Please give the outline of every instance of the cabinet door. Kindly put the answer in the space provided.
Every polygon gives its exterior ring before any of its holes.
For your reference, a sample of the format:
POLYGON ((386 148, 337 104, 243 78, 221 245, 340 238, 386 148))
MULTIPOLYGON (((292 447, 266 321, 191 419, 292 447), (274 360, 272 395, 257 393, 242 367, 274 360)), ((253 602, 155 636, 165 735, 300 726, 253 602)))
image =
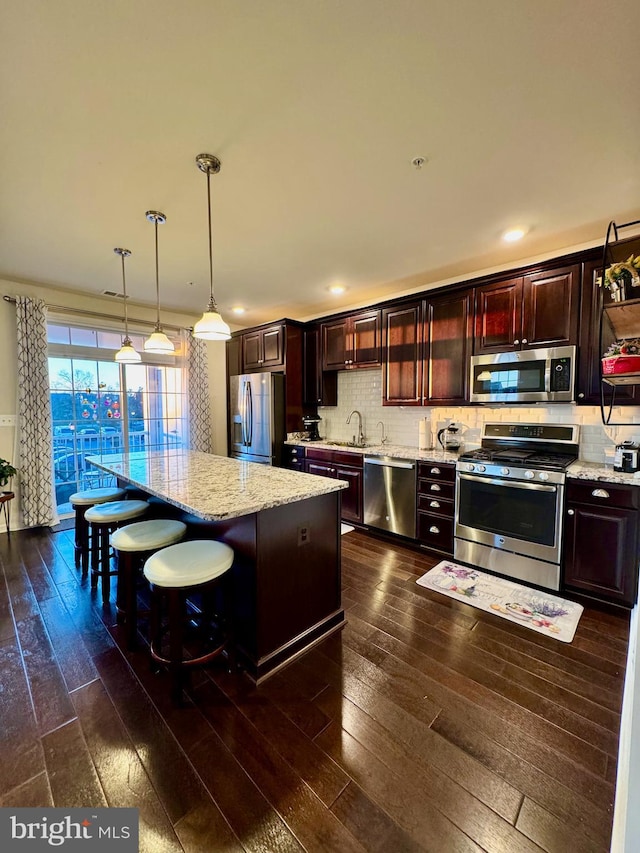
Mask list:
POLYGON ((576 265, 555 270, 526 275, 523 280, 523 328, 521 344, 523 349, 551 346, 577 345, 578 339, 578 309, 580 274, 580 267, 576 265))
POLYGON ((268 367, 281 366, 284 362, 284 338, 282 325, 277 325, 262 331, 262 367, 268 367))
POLYGON ((328 372, 323 371, 320 342, 320 329, 318 325, 304 330, 303 353, 304 370, 303 375, 303 402, 305 406, 314 409, 319 405, 324 406, 337 406, 337 375, 336 371, 328 372))
POLYGON ((422 300, 393 308, 383 309, 382 315, 383 337, 383 405, 422 405, 422 315, 422 300))
POLYGON ((348 324, 346 318, 342 320, 321 324, 322 352, 322 365, 324 370, 342 370, 346 368, 347 364, 347 344, 348 324))
POLYGON ((565 527, 564 585, 599 597, 632 606, 635 602, 637 591, 637 540, 638 514, 637 510, 569 503, 565 527))
POLYGON ((343 519, 358 522, 362 522, 363 480, 363 470, 346 466, 336 465, 335 472, 336 479, 347 481, 349 485, 348 489, 343 490, 341 494, 342 502, 342 509, 341 514, 343 519))
POLYGON ((520 346, 522 323, 522 278, 516 278, 478 287, 475 290, 475 316, 474 353, 478 354, 519 350, 520 346))
MULTIPOLYGON (((602 260, 594 260, 584 264, 582 279, 582 291, 580 325, 578 378, 576 395, 578 404, 591 405, 600 405, 601 363, 600 340, 600 317, 603 306, 612 303, 610 291, 597 285, 597 280, 602 272, 602 260)), ((640 396, 640 387, 631 385, 623 385, 615 387, 615 405, 639 404, 640 396)), ((603 326, 602 352, 604 352, 614 340, 609 324, 605 322, 603 326)), ((610 399, 612 389, 606 388, 606 400, 610 399)))
POLYGON ((347 357, 350 362, 349 367, 373 367, 381 364, 381 314, 379 310, 357 314, 350 318, 350 324, 348 345, 349 351, 347 357))
POLYGON ((262 338, 261 331, 257 330, 254 332, 243 334, 242 339, 243 361, 243 369, 245 373, 254 370, 260 370, 262 367, 263 351, 262 346, 262 338))
POLYGON ((461 405, 469 402, 469 362, 471 347, 473 296, 472 290, 447 296, 437 297, 426 301, 424 371, 425 380, 424 397, 424 405, 461 405))

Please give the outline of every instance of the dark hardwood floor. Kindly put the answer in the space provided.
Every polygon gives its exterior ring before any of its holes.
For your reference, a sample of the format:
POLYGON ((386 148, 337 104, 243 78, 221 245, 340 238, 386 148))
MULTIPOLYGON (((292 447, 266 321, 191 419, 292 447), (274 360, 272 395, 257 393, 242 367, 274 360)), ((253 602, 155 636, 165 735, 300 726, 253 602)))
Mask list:
POLYGON ((112 606, 105 609, 73 566, 73 531, 35 530, 0 535, 0 668, 1 806, 134 806, 140 809, 141 851, 378 851, 592 851, 609 850, 621 703, 629 619, 587 607, 572 645, 564 644, 417 586, 414 581, 440 559, 353 532, 342 537, 344 602, 348 626, 255 689, 243 675, 227 675, 221 664, 196 675, 190 701, 180 710, 171 706, 166 678, 151 674, 144 646, 134 653, 124 653, 112 606))

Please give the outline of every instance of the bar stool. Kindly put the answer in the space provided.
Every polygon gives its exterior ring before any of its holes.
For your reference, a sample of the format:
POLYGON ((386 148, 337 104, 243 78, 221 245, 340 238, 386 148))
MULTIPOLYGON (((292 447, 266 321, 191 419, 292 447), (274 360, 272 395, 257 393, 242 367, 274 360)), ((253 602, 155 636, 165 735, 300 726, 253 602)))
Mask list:
POLYGON ((110 502, 94 506, 86 511, 85 518, 90 527, 91 549, 91 588, 96 590, 99 578, 102 578, 102 598, 105 603, 109 600, 110 590, 110 576, 117 573, 111 570, 110 563, 110 545, 109 540, 110 534, 118 528, 122 522, 132 520, 141 516, 147 511, 148 505, 147 501, 133 500, 123 500, 110 502))
POLYGON ((203 649, 200 654, 192 657, 186 655, 183 650, 186 624, 188 619, 187 600, 189 594, 202 593, 201 629, 210 615, 208 611, 223 579, 233 563, 235 551, 227 545, 215 540, 192 540, 170 546, 156 552, 145 562, 143 573, 150 584, 151 594, 150 633, 150 651, 153 662, 168 668, 171 676, 172 698, 177 705, 181 703, 185 676, 192 667, 206 665, 226 649, 231 653, 232 633, 230 592, 228 584, 223 600, 224 613, 216 614, 219 618, 218 627, 220 635, 214 647, 203 649), (166 630, 168 634, 167 653, 163 654, 162 638, 166 630), (166 601, 167 626, 162 625, 163 605, 166 601))
POLYGON ((90 548, 89 537, 89 525, 85 518, 85 511, 95 505, 113 501, 122 500, 126 494, 124 489, 114 487, 110 488, 105 487, 80 491, 71 495, 69 500, 75 511, 75 565, 77 569, 82 564, 82 576, 86 577, 88 573, 90 548))
POLYGON ((126 647, 130 650, 135 649, 137 634, 137 617, 138 613, 136 584, 138 571, 142 564, 143 558, 160 549, 179 542, 185 535, 187 528, 186 524, 173 519, 154 519, 129 524, 121 527, 111 534, 110 542, 116 557, 117 583, 116 605, 118 622, 125 624, 126 647))

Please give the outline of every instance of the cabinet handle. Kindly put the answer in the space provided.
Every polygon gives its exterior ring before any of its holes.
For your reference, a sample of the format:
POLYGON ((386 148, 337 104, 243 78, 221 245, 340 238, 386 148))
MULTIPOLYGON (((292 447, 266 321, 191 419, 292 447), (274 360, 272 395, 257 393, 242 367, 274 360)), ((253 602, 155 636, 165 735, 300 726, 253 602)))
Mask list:
POLYGON ((291 452, 292 456, 297 456, 298 451, 296 450, 298 449, 292 449, 291 452))
POLYGON ((435 484, 431 484, 430 489, 432 491, 441 491, 441 487, 437 484, 433 483, 435 484))
POLYGON ((439 468, 435 467, 431 469, 430 473, 435 475, 439 475, 441 472, 441 470, 439 468))
POLYGON ((322 398, 318 398, 317 402, 320 403, 322 402, 322 398))
POLYGON ((429 532, 435 534, 439 534, 440 532, 439 528, 437 526, 433 525, 429 528, 429 532))
POLYGON ((441 506, 439 502, 434 500, 435 501, 431 501, 429 505, 433 508, 440 508, 440 506, 441 506))
POLYGON ((528 342, 528 340, 526 339, 522 339, 522 344, 527 344, 528 342))
POLYGON ((595 497, 600 498, 607 499, 611 496, 610 495, 606 490, 602 489, 596 489, 592 491, 592 496, 595 497))
POLYGON ((578 397, 579 399, 583 399, 585 396, 585 394, 581 392, 578 395, 578 397))
POLYGON ((573 516, 575 513, 576 512, 572 509, 569 509, 567 513, 568 515, 573 516))
POLYGON ((520 343, 519 339, 515 339, 513 343, 515 344, 513 345, 519 345, 520 343))

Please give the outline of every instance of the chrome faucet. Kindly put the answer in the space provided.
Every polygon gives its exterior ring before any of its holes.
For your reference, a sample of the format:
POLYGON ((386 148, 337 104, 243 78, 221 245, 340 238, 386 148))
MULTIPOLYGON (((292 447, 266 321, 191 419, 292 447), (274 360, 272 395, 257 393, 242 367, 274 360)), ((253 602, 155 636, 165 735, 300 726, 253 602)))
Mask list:
POLYGON ((385 435, 385 427, 383 422, 379 421, 376 425, 381 427, 381 444, 383 445, 387 443, 388 441, 388 436, 385 435))
POLYGON ((349 414, 346 423, 350 425, 351 419, 354 414, 358 416, 358 434, 357 441, 355 434, 353 437, 353 444, 357 446, 363 446, 365 442, 365 437, 363 433, 362 426, 362 418, 361 414, 358 410, 354 410, 349 414))

